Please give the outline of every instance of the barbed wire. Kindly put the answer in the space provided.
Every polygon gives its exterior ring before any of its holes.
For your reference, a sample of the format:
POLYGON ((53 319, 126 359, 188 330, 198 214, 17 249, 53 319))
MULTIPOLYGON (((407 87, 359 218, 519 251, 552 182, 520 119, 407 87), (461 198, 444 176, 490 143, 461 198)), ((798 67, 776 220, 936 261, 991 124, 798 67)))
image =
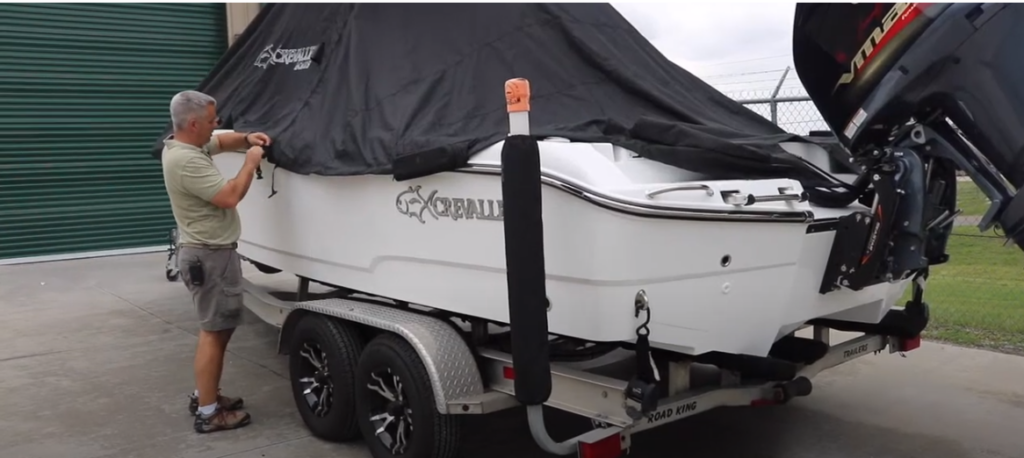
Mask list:
POLYGON ((772 59, 776 59, 783 58, 792 59, 792 54, 780 54, 782 55, 765 56, 753 58, 729 61, 711 63, 703 65, 706 67, 719 67, 729 65, 762 61, 772 59))

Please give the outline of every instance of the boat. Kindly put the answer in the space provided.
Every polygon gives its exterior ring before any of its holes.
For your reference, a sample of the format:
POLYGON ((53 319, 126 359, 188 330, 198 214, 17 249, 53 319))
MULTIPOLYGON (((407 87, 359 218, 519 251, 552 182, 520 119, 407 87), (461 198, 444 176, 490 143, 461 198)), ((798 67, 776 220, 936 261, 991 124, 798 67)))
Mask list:
MULTIPOLYGON (((990 91, 963 93, 957 83, 986 79, 989 74, 946 69, 942 80, 921 76, 936 54, 922 42, 971 19, 940 21, 953 11, 974 14, 994 34, 1012 34, 1007 21, 1022 14, 1013 5, 898 4, 798 6, 794 42, 796 71, 833 132, 820 136, 791 134, 718 91, 662 55, 609 4, 268 4, 197 89, 216 97, 224 131, 264 131, 275 139, 246 198, 238 206, 243 228, 238 252, 266 273, 281 272, 359 294, 456 317, 590 344, 635 345, 643 334, 651 349, 720 362, 776 355, 796 330, 817 322, 846 330, 883 329, 891 335, 919 336, 929 316, 922 295, 930 267, 947 261, 945 248, 956 212, 956 170, 965 170, 994 202, 985 223, 1020 228, 1013 192, 1023 181, 1012 156, 1024 143, 1012 112, 983 111, 1007 106, 990 91), (510 179, 510 159, 536 174, 537 190, 510 179), (875 19, 872 40, 858 41, 856 26, 843 16, 875 19)), ((245 156, 228 152, 213 158, 224 176, 235 176, 245 156)), ((1004 56, 956 54, 964 62, 991 62, 1004 56)), ((1020 90, 991 82, 1010 94, 1020 90)), ((1020 230, 1007 231, 1019 245, 1020 230)))
MULTIPOLYGON (((992 202, 978 229, 998 228, 1018 247, 1024 246, 1024 169, 1018 166, 1024 146, 1017 65, 1024 7, 1013 4, 796 4, 793 33, 794 69, 831 131, 805 135, 788 133, 666 59, 608 4, 267 4, 197 89, 216 97, 224 131, 264 131, 274 140, 239 211, 243 228, 238 251, 263 273, 300 277, 295 294, 244 281, 244 302, 261 319, 280 327, 279 352, 288 354, 292 394, 305 424, 315 436, 342 442, 366 437, 371 456, 458 457, 460 418, 525 405, 533 441, 549 454, 615 458, 629 448, 632 434, 722 406, 783 404, 812 391, 811 379, 822 371, 886 349, 901 354, 919 347, 931 315, 924 294, 931 267, 948 262, 946 247, 956 215, 957 182, 962 172, 992 202), (549 437, 544 422, 544 405, 588 417, 595 429, 561 442, 549 437), (690 370, 714 365, 721 375, 705 386, 690 370), (834 330, 864 334, 834 345, 829 342, 834 330), (312 292, 310 283, 324 284, 330 291, 312 292), (797 335, 810 326, 813 339, 797 335)), ((244 155, 226 151, 213 157, 223 175, 236 175, 244 155)))

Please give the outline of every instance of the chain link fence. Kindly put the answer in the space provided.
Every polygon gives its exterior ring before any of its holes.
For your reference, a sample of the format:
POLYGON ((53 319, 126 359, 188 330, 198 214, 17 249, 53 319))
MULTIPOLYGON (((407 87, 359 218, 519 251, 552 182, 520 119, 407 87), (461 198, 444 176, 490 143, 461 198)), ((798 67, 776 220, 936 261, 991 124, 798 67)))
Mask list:
MULTIPOLYGON (((932 267, 924 299, 930 304, 932 321, 926 332, 926 338, 958 344, 1024 355, 1024 253, 1011 242, 1007 243, 1003 233, 996 228, 981 232, 978 226, 989 205, 989 200, 970 179, 962 176, 958 182, 958 205, 961 212, 954 221, 953 234, 946 247, 951 259, 945 264, 932 267)), ((770 91, 728 92, 731 97, 790 132, 806 136, 811 131, 830 130, 802 88, 782 88, 788 70, 775 89, 770 91)), ((910 299, 909 289, 903 300, 910 299)))

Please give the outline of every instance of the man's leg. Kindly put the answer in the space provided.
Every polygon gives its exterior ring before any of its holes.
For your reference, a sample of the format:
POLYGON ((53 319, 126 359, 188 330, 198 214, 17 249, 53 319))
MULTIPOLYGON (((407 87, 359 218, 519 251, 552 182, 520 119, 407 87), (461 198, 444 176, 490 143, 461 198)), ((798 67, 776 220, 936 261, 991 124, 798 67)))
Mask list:
POLYGON ((194 364, 196 387, 195 393, 189 396, 189 412, 195 416, 201 405, 207 406, 206 411, 212 409, 211 405, 217 401, 222 408, 229 410, 236 410, 243 408, 244 402, 242 398, 224 396, 219 393, 220 383, 222 376, 224 360, 227 346, 235 329, 227 329, 219 331, 208 331, 200 329, 194 364), (214 397, 214 401, 208 398, 200 399, 198 395, 200 391, 207 393, 214 393, 209 396, 214 397), (208 388, 211 383, 213 388, 208 388))
POLYGON ((199 393, 198 402, 199 406, 212 406, 217 403, 225 353, 231 330, 213 331, 208 331, 200 329, 194 365, 197 389, 199 393))
POLYGON ((236 328, 231 328, 215 332, 215 338, 221 345, 220 353, 221 355, 220 362, 216 366, 216 374, 215 378, 217 383, 217 387, 220 387, 220 382, 222 377, 224 356, 226 353, 226 349, 236 328))
POLYGON ((236 411, 242 407, 242 399, 221 396, 219 392, 221 374, 227 346, 234 329, 241 323, 242 304, 241 299, 241 270, 240 259, 234 250, 207 250, 195 249, 196 256, 189 256, 182 259, 197 259, 203 264, 204 280, 201 286, 190 286, 199 320, 200 330, 194 365, 198 397, 191 400, 190 410, 195 409, 195 428, 197 432, 210 432, 240 427, 248 424, 250 418, 247 413, 236 411))

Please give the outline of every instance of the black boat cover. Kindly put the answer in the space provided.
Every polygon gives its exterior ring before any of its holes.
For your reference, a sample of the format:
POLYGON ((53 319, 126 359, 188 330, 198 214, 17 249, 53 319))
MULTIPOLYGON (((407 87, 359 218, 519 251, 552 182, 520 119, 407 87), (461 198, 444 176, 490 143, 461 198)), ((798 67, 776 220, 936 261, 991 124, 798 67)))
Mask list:
MULTIPOLYGON (((801 180, 807 187, 835 185, 806 162, 782 150, 780 142, 813 140, 789 133, 716 90, 666 58, 609 4, 385 4, 316 4, 268 3, 196 89, 216 97, 224 129, 265 131, 275 140, 267 159, 277 166, 300 174, 339 175, 392 174, 399 180, 460 168, 471 155, 501 140, 509 132, 503 84, 510 78, 527 77, 531 86, 531 131, 538 137, 557 136, 580 142, 609 142, 636 151, 640 156, 723 178, 787 177, 801 180)), ((832 155, 846 155, 836 141, 832 155)), ((163 142, 157 141, 153 153, 158 159, 163 142)), ((171 134, 170 122, 160 140, 171 134)))

